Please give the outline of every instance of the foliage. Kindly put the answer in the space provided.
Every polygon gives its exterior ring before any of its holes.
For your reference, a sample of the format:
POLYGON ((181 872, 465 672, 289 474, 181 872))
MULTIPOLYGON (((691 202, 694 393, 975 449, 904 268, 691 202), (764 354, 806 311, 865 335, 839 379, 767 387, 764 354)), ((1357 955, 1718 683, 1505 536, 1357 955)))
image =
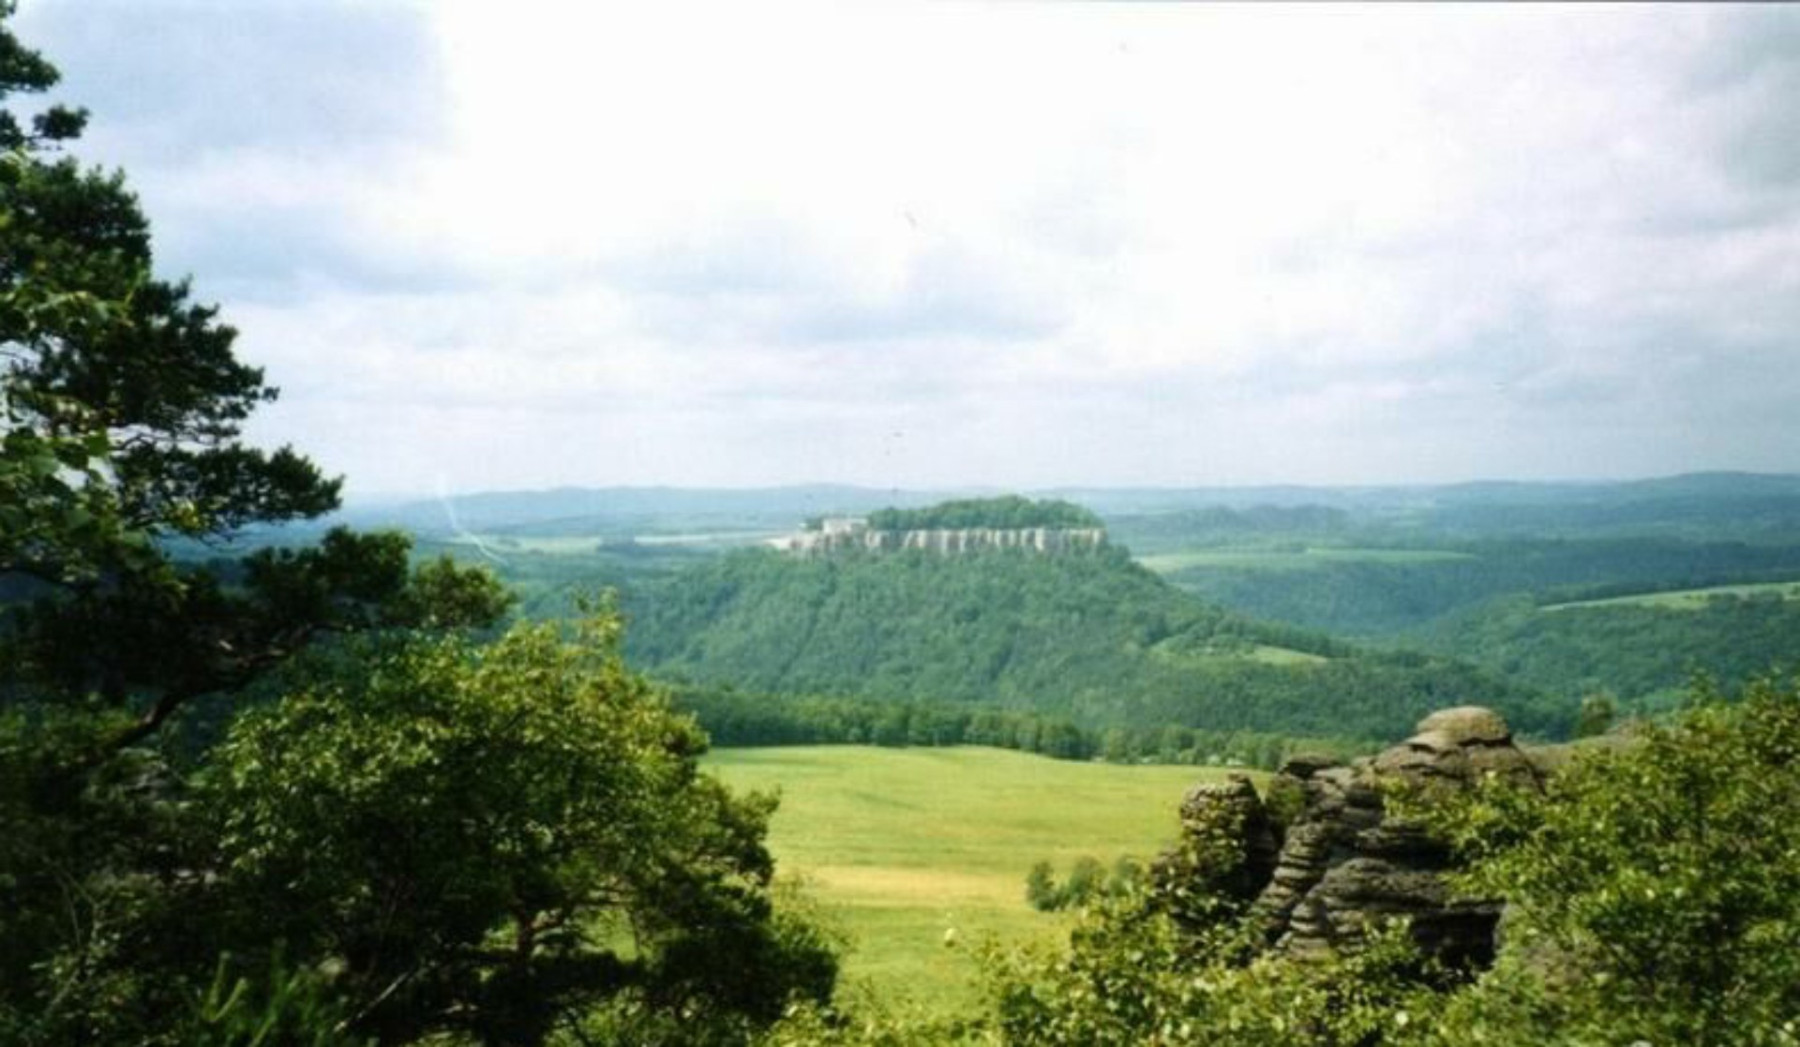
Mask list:
MULTIPOLYGON (((1380 557, 1238 557, 1184 567, 1169 574, 1172 582, 1242 613, 1344 635, 1387 638, 1406 637, 1497 598, 1525 594, 1536 604, 1734 582, 1764 581, 1800 577, 1800 551, 1792 524, 1776 540, 1757 544, 1719 540, 1717 530, 1690 537, 1562 537, 1553 531, 1540 536, 1485 539, 1414 530, 1362 537, 1393 553, 1380 557), (1401 555, 1403 550, 1424 554, 1414 559, 1401 555)), ((1329 554, 1346 540, 1333 530, 1298 536, 1296 548, 1329 554)), ((1245 536, 1249 549, 1267 549, 1275 534, 1245 536)), ((1133 531, 1115 526, 1115 539, 1130 543, 1133 531)), ((1180 549, 1207 548, 1202 534, 1180 549)))
POLYGON ((1256 936, 1255 916, 1229 904, 1232 891, 1219 888, 1204 920, 1184 917, 1192 902, 1171 889, 1213 882, 1232 865, 1230 832, 1195 842, 1200 858, 1187 875, 1157 878, 1150 893, 1092 911, 1060 956, 1003 955, 997 968, 995 1020, 1004 1043, 1165 1043, 1494 1045, 1679 1043, 1723 1047, 1800 1044, 1800 793, 1800 685, 1758 683, 1736 704, 1708 691, 1673 725, 1640 727, 1633 737, 1583 749, 1539 791, 1493 779, 1472 792, 1418 791, 1390 799, 1453 846, 1466 865, 1455 886, 1470 897, 1507 899, 1503 945, 1495 966, 1469 981, 1420 962, 1400 926, 1376 934, 1364 948, 1318 957, 1265 950, 1256 936))
POLYGON ((928 702, 743 693, 731 687, 672 684, 674 704, 697 717, 717 745, 729 747, 862 744, 888 747, 970 745, 1010 749, 1066 759, 1103 759, 1107 762, 1250 766, 1273 771, 1294 751, 1331 752, 1346 758, 1361 754, 1366 747, 1339 739, 1308 739, 1255 731, 1216 731, 1173 725, 1095 729, 1080 727, 1065 717, 971 703, 928 702))
POLYGON ((1574 735, 1577 739, 1595 737, 1606 733, 1612 726, 1617 714, 1617 702, 1610 694, 1602 692, 1585 696, 1582 700, 1578 713, 1574 735))
POLYGON ((1252 956, 1238 927, 1218 924, 1197 932, 1185 928, 1158 907, 1152 894, 1111 901, 1086 916, 1061 956, 999 951, 992 958, 995 1022, 1002 1043, 1022 1045, 1252 1044, 1355 1045, 1383 1043, 1386 1031, 1404 1027, 1423 988, 1421 963, 1403 932, 1379 933, 1357 952, 1303 960, 1276 954, 1252 956))
MULTIPOLYGON (((264 548, 240 559, 177 563, 170 544, 220 545, 243 527, 317 517, 337 506, 339 484, 289 448, 265 453, 241 440, 243 422, 276 392, 232 351, 236 334, 179 284, 153 275, 148 225, 120 176, 85 170, 57 151, 80 131, 81 113, 52 107, 28 123, 0 109, 0 714, 0 1042, 20 1044, 290 1044, 406 1040, 435 1031, 507 1044, 541 1043, 553 1023, 590 1000, 636 993, 653 1012, 750 1027, 773 1020, 791 993, 823 999, 836 973, 828 942, 773 910, 762 838, 772 800, 733 797, 694 766, 704 737, 620 665, 615 620, 605 618, 569 645, 547 627, 514 630, 487 649, 469 635, 498 621, 511 600, 490 574, 442 559, 413 567, 405 536, 331 530, 310 548, 264 548)), ((6 30, 13 4, 0 0, 0 98, 50 87, 56 72, 6 30)))
MULTIPOLYGON (((7 433, 0 447, 0 486, 10 510, 0 540, 0 573, 23 573, 53 585, 92 585, 102 573, 152 564, 143 539, 168 534, 207 535, 253 522, 313 517, 336 507, 339 483, 287 448, 267 454, 240 441, 241 424, 255 407, 276 397, 259 370, 238 362, 231 353, 236 331, 217 322, 215 309, 189 302, 187 286, 160 281, 152 276, 148 226, 119 176, 84 169, 55 151, 81 131, 82 118, 53 107, 35 120, 37 133, 25 134, 9 111, 0 126, 0 320, 0 417, 7 433)), ((0 27, 0 102, 17 91, 42 91, 55 82, 55 71, 0 27)))
POLYGON ((1694 672, 1702 671, 1735 688, 1776 667, 1800 663, 1800 602, 1753 594, 1721 595, 1694 607, 1571 604, 1581 601, 1736 583, 1776 582, 1800 577, 1800 551, 1792 521, 1756 544, 1723 540, 1729 522, 1708 515, 1706 528, 1682 535, 1482 538, 1420 528, 1348 536, 1326 527, 1291 536, 1275 522, 1222 539, 1204 528, 1165 536, 1146 524, 1174 526, 1165 516, 1142 522, 1112 521, 1115 540, 1131 543, 1143 538, 1189 555, 1165 575, 1172 583, 1239 613, 1388 644, 1400 644, 1466 660, 1532 689, 1557 696, 1569 730, 1578 696, 1606 688, 1630 710, 1657 709, 1661 700, 1678 696, 1694 672), (1346 549, 1345 541, 1375 546, 1346 549))
POLYGON ((922 1013, 915 1010, 896 1009, 878 1000, 867 1000, 850 1009, 828 1008, 799 1004, 791 1007, 782 1020, 762 1033, 754 1042, 757 1047, 955 1047, 996 1044, 1000 1042, 987 1021, 922 1013))
POLYGON ((1626 604, 1591 604, 1546 610, 1527 597, 1517 596, 1496 601, 1439 622, 1423 640, 1438 650, 1453 650, 1477 663, 1488 664, 1532 685, 1573 695, 1603 690, 1614 693, 1626 710, 1662 711, 1680 695, 1696 672, 1704 672, 1729 688, 1739 688, 1761 675, 1800 663, 1800 602, 1772 596, 1718 596, 1693 609, 1626 604))
POLYGON ((1084 856, 1075 861, 1066 879, 1060 882, 1056 880, 1052 864, 1048 861, 1039 861, 1032 866, 1026 877, 1025 897, 1035 910, 1047 912, 1082 907, 1108 897, 1121 897, 1134 891, 1144 882, 1145 872, 1142 866, 1128 856, 1121 856, 1109 871, 1097 858, 1084 856))
MULTIPOLYGON (((267 453, 242 442, 242 425, 255 408, 277 396, 260 371, 235 359, 235 331, 218 322, 216 309, 190 302, 186 285, 158 280, 152 273, 149 226, 120 176, 85 169, 58 151, 81 131, 81 114, 52 106, 32 122, 30 131, 8 110, 0 122, 0 420, 0 523, 0 697, 33 702, 76 700, 93 693, 134 716, 93 758, 153 735, 176 710, 201 695, 240 687, 323 631, 394 622, 408 586, 403 539, 338 534, 318 550, 266 556, 250 564, 248 591, 227 585, 211 570, 179 570, 157 543, 173 536, 213 540, 245 525, 315 517, 336 507, 340 485, 288 447, 267 453)), ((52 86, 56 71, 3 28, 13 5, 0 5, 0 100, 52 86)), ((497 589, 486 579, 466 575, 456 623, 492 618, 501 607, 497 589)))
POLYGON ((1449 698, 1499 707, 1522 732, 1563 733, 1569 713, 1449 659, 1356 651, 1321 636, 1252 621, 1194 600, 1133 563, 1122 549, 1055 557, 1006 550, 953 558, 913 552, 803 559, 760 550, 728 554, 627 594, 633 660, 661 676, 703 685, 732 684, 750 692, 851 696, 894 701, 973 703, 1067 719, 1079 727, 1190 728, 1308 736, 1373 737, 1397 735, 1449 698), (1259 656, 1268 647, 1317 656, 1280 662, 1259 656))
POLYGON ((194 880, 183 872, 195 838, 194 819, 158 753, 133 748, 96 764, 91 754, 98 740, 123 726, 121 715, 98 704, 0 709, 0 892, 7 900, 0 917, 0 1042, 21 1044, 135 1042, 147 1023, 187 1007, 185 984, 157 970, 164 958, 183 954, 192 937, 176 918, 194 880))
POLYGON ((350 1034, 346 1028, 350 1018, 332 989, 331 978, 319 970, 291 969, 278 949, 268 958, 267 971, 245 973, 228 957, 221 957, 213 980, 195 1001, 185 1026, 177 1029, 172 1040, 193 1047, 342 1047, 373 1042, 350 1034))
POLYGON ((1097 529, 1103 526, 1099 517, 1089 510, 1069 502, 1057 500, 1035 501, 1016 495, 995 498, 955 500, 917 509, 885 508, 869 514, 867 520, 870 530, 884 531, 986 529, 1007 530, 1035 528, 1066 529, 1097 529))
POLYGON ((221 821, 217 838, 231 902, 243 919, 307 957, 341 965, 340 989, 384 1041, 407 1041, 435 1027, 461 1029, 491 1043, 539 1043, 561 1016, 629 987, 658 1012, 773 1015, 791 991, 828 997, 834 969, 828 951, 771 925, 771 862, 761 842, 772 800, 733 797, 695 766, 705 741, 692 722, 675 716, 616 657, 617 621, 599 618, 566 644, 551 626, 517 627, 485 648, 455 637, 408 644, 356 660, 354 677, 329 677, 239 719, 220 749, 205 801, 221 821))
POLYGON ((1470 893, 1508 898, 1505 963, 1459 1000, 1454 1019, 1496 1043, 1649 1041, 1703 1045, 1793 1043, 1800 1013, 1800 780, 1800 688, 1761 681, 1734 707, 1710 690, 1698 691, 1699 703, 1672 726, 1641 725, 1628 745, 1588 750, 1553 778, 1545 795, 1490 786, 1463 800, 1427 809, 1424 817, 1474 863, 1461 885, 1470 893))

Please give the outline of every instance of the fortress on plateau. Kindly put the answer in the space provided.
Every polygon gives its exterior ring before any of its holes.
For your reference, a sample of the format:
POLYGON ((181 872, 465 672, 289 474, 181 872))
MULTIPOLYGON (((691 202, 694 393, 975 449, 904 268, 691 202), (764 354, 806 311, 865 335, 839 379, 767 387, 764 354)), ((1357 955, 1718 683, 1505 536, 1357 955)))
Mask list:
POLYGON ((1105 543, 1104 527, 984 527, 889 529, 873 527, 866 518, 824 518, 801 532, 772 539, 770 544, 778 549, 801 556, 825 555, 856 550, 875 552, 918 550, 947 555, 1014 549, 1046 554, 1094 550, 1105 543))

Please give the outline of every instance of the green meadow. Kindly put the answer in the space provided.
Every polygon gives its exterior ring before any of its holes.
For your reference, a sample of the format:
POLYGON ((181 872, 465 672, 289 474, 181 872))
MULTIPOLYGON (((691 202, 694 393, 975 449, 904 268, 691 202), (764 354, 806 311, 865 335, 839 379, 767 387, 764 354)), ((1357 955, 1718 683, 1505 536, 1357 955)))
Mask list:
POLYGON ((1168 574, 1198 568, 1246 568, 1277 571, 1312 570, 1343 563, 1411 564, 1473 559, 1473 554, 1450 550, 1358 547, 1321 545, 1296 548, 1257 546, 1205 548, 1138 556, 1136 561, 1157 574, 1168 574))
POLYGON ((851 940, 843 978, 889 1002, 909 1001, 937 1012, 965 1009, 980 995, 971 946, 987 935, 1010 941, 1053 941, 1068 928, 1067 918, 1034 912, 1024 901, 1024 878, 1035 861, 1050 860, 1061 877, 1081 856, 1093 856, 1109 866, 1121 856, 1149 859, 1176 837, 1178 804, 1189 786, 1227 773, 1207 768, 1080 763, 978 747, 893 749, 851 746, 720 749, 707 757, 707 768, 736 788, 779 792, 781 800, 768 840, 783 875, 796 876, 829 920, 851 940))

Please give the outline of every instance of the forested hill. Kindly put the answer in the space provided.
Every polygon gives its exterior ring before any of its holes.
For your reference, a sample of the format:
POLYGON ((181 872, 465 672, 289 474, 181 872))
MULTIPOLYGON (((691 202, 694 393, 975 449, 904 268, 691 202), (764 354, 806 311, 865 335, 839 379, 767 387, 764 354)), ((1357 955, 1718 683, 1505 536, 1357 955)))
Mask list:
POLYGON ((1501 708, 1523 731, 1556 735, 1565 727, 1561 714, 1544 699, 1448 659, 1357 651, 1321 635, 1239 617, 1189 596, 1132 562, 1124 549, 1105 548, 1057 558, 1000 550, 952 559, 913 552, 800 559, 765 550, 732 552, 629 593, 627 650, 635 664, 666 677, 769 693, 847 695, 896 700, 983 702, 1062 715, 1088 726, 1174 724, 1319 736, 1378 737, 1404 731, 1425 712, 1449 703, 1476 702, 1501 708))

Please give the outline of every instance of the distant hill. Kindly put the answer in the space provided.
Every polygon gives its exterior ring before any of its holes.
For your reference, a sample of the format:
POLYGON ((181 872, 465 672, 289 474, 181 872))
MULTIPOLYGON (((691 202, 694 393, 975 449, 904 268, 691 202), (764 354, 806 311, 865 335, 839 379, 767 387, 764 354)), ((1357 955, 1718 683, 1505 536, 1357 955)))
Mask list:
POLYGON ((1472 662, 1504 668, 1510 679, 1569 695, 1606 691, 1620 698, 1627 709, 1659 709, 1684 699, 1696 675, 1708 678, 1730 693, 1756 677, 1800 670, 1800 599, 1789 598, 1794 585, 1745 586, 1546 606, 1526 594, 1503 597, 1443 618, 1407 638, 1425 649, 1449 651, 1472 662))
MULTIPOLYGON (((1111 526, 1117 518, 1220 508, 1238 510, 1275 508, 1329 510, 1347 525, 1400 525, 1416 531, 1490 535, 1662 534, 1705 528, 1713 538, 1725 533, 1748 535, 1800 525, 1800 475, 1710 472, 1641 480, 1581 482, 1483 482, 1437 485, 1132 488, 1074 487, 1027 492, 1034 497, 1063 499, 1095 512, 1111 526)), ((917 490, 820 484, 740 489, 652 487, 562 488, 539 491, 488 492, 403 501, 352 501, 339 518, 358 526, 397 526, 428 535, 462 530, 548 536, 723 526, 788 530, 806 518, 824 515, 863 515, 885 508, 920 508, 950 497, 978 497, 985 492, 917 490)))
POLYGON ((829 694, 900 700, 979 702, 1068 716, 1085 726, 1166 724, 1321 736, 1376 737, 1403 731, 1432 708, 1464 701, 1497 706, 1527 732, 1561 733, 1563 714, 1537 696, 1449 659, 1356 651, 1316 633, 1252 621, 1194 599, 1137 565, 1121 549, 1107 548, 1054 558, 1002 550, 952 559, 913 552, 797 558, 770 551, 747 550, 721 555, 626 594, 628 654, 635 663, 662 676, 759 692, 829 694))
POLYGON ((775 532, 792 528, 805 518, 822 515, 858 515, 890 506, 920 506, 942 500, 943 493, 884 490, 843 485, 804 485, 767 488, 717 489, 658 487, 561 488, 539 491, 485 492, 403 502, 351 504, 342 516, 358 526, 399 526, 422 534, 452 533, 459 530, 541 536, 677 530, 694 527, 765 528, 775 532))
POLYGON ((1800 578, 1800 543, 1703 542, 1672 538, 1518 539, 1475 539, 1408 552, 1404 549, 1347 550, 1326 544, 1300 545, 1298 551, 1234 558, 1227 554, 1155 558, 1152 563, 1175 565, 1164 576, 1183 589, 1251 616, 1352 637, 1392 640, 1507 594, 1554 601, 1715 584, 1800 578))

